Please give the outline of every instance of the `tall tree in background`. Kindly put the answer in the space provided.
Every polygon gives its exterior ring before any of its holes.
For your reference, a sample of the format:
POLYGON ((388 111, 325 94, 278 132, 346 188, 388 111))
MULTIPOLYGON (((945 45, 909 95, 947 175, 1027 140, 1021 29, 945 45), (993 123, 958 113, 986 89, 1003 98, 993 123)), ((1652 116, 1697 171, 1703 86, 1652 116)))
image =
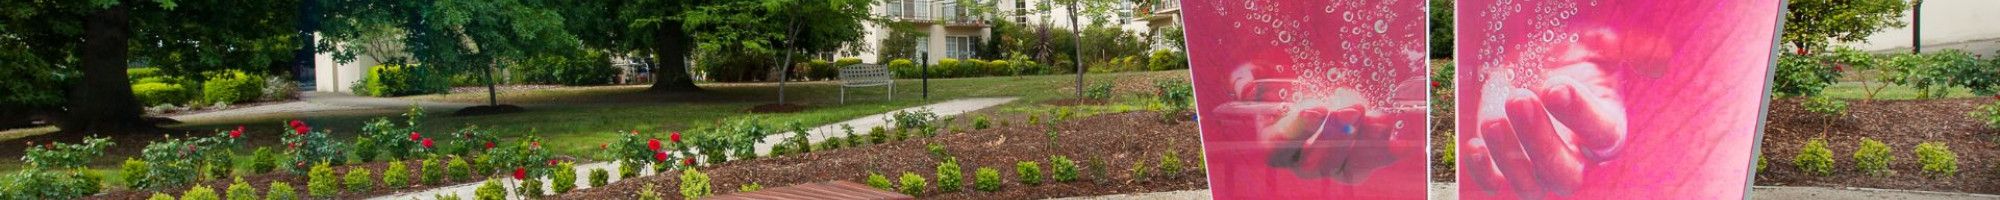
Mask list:
POLYGON ((694 30, 693 38, 698 49, 707 52, 751 54, 780 55, 776 65, 780 83, 779 103, 784 104, 784 86, 792 69, 794 55, 836 51, 859 40, 864 35, 862 23, 869 19, 872 0, 739 0, 710 5, 685 13, 681 18, 686 29, 694 30))
POLYGON ((141 133, 157 127, 142 119, 141 107, 132 92, 126 70, 131 63, 143 63, 159 67, 170 73, 199 77, 201 72, 223 69, 259 70, 287 62, 298 43, 292 42, 297 1, 272 1, 249 3, 221 0, 81 0, 59 1, 33 0, 0 0, 0 32, 0 57, 7 57, 4 71, 25 73, 6 76, 26 76, 30 84, 64 84, 61 94, 48 94, 48 86, 6 84, 7 90, 29 94, 10 94, 4 103, 36 106, 65 105, 61 127, 67 133, 141 133), (62 96, 62 103, 54 103, 50 96, 62 96))
POLYGON ((1454 7, 1454 0, 1429 0, 1429 23, 1430 27, 1429 34, 1430 58, 1435 59, 1448 59, 1452 58, 1454 51, 1454 7))
MULTIPOLYGON (((321 0, 324 11, 321 30, 324 34, 321 44, 378 43, 386 37, 394 37, 402 39, 399 48, 410 55, 416 67, 448 73, 482 73, 489 90, 489 105, 497 105, 493 74, 497 68, 539 56, 575 56, 581 48, 579 39, 566 30, 564 14, 555 8, 561 0, 501 0, 445 1, 361 0, 321 0)), ((336 45, 325 45, 319 50, 349 55, 368 49, 332 48, 336 45)))
POLYGON ((1897 28, 1906 25, 1900 18, 1911 5, 1904 0, 1787 0, 1787 11, 1781 39, 1803 54, 1823 49, 1833 42, 1845 42, 1860 41, 1884 28, 1897 28))
POLYGON ((707 6, 743 0, 573 0, 563 2, 562 8, 569 31, 581 39, 586 47, 622 53, 637 53, 655 59, 652 71, 655 83, 648 90, 668 92, 689 92, 702 90, 694 84, 688 69, 689 59, 694 49, 693 34, 687 30, 682 18, 687 12, 707 6))

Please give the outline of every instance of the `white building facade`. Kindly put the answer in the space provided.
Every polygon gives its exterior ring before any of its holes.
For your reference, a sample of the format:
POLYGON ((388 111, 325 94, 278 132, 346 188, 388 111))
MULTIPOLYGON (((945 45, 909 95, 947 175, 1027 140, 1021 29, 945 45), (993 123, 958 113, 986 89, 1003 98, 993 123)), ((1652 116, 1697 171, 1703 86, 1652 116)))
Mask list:
MULTIPOLYGON (((871 13, 882 18, 912 23, 914 31, 924 32, 926 37, 918 40, 915 55, 930 55, 924 62, 934 64, 943 59, 961 59, 978 57, 979 46, 995 36, 991 35, 994 21, 1001 20, 1024 25, 1039 25, 1044 22, 1053 27, 1070 28, 1071 17, 1068 5, 1058 5, 1048 0, 975 0, 971 2, 992 2, 992 13, 976 14, 972 6, 960 5, 960 0, 889 0, 875 6, 871 13)), ((1146 33, 1161 27, 1178 26, 1181 22, 1178 0, 1154 0, 1154 2, 1137 4, 1122 0, 1113 10, 1115 18, 1102 20, 1135 33, 1146 33)), ((867 63, 886 63, 878 57, 880 45, 896 31, 882 24, 864 24, 865 34, 859 47, 837 55, 842 58, 858 58, 867 63)), ((1087 16, 1076 19, 1079 26, 1089 27, 1098 20, 1087 16)))

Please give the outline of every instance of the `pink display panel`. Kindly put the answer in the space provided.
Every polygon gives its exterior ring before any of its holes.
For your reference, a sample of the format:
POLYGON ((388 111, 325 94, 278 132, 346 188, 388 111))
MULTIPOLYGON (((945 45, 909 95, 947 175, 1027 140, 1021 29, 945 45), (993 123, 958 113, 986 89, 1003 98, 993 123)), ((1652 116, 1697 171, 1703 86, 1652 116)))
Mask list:
POLYGON ((1424 0, 1183 0, 1192 75, 1211 189, 1216 199, 1425 199, 1428 162, 1425 154, 1427 115, 1425 59, 1427 16, 1424 0))
POLYGON ((1779 0, 1459 0, 1457 8, 1457 108, 1459 196, 1465 199, 1736 199, 1745 198, 1767 93, 1781 4, 1779 0))

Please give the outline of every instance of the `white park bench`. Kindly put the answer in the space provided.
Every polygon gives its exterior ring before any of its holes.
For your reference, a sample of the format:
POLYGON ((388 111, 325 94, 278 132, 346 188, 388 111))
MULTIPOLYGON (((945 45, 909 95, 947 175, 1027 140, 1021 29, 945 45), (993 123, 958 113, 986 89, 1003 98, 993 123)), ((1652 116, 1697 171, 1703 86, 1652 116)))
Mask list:
POLYGON ((841 103, 845 104, 845 94, 850 87, 862 87, 885 86, 888 88, 886 98, 893 101, 894 84, 891 72, 884 65, 872 64, 855 64, 841 67, 839 76, 841 87, 841 92, 840 99, 841 103))

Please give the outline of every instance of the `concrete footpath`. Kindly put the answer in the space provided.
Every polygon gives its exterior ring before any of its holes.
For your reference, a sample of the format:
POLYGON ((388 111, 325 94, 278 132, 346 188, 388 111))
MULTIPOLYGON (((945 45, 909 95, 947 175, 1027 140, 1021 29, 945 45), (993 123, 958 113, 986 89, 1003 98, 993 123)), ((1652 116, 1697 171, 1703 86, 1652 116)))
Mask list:
MULTIPOLYGON (((1751 192, 1751 199, 1788 199, 1827 200, 1991 200, 2000 199, 2000 195, 1939 192, 1862 188, 1795 187, 1787 186, 1754 186, 1751 192)), ((1180 191, 1083 197, 1059 198, 1059 200, 1182 200, 1212 199, 1208 190, 1188 190, 1180 191)), ((1458 199, 1455 183, 1432 183, 1429 190, 1429 199, 1458 199)))
MULTIPOLYGON (((892 113, 927 109, 941 117, 961 114, 1007 103, 1018 99, 1011 97, 1004 98, 980 98, 952 100, 923 106, 908 108, 881 114, 867 116, 814 128, 810 132, 811 140, 817 142, 833 136, 841 136, 845 134, 842 125, 850 126, 857 130, 856 135, 867 134, 865 130, 890 125, 885 121, 892 113)), ((472 198, 477 188, 486 182, 484 181, 436 188, 422 191, 394 194, 370 198, 372 200, 397 200, 418 199, 423 200, 432 199, 441 194, 450 194, 466 199, 472 198)), ((588 188, 588 172, 602 168, 614 176, 608 182, 615 183, 623 179, 616 177, 618 165, 614 162, 577 164, 577 189, 588 188)), ((793 136, 790 132, 770 135, 757 144, 757 154, 768 155, 772 146, 793 136)), ((505 178, 502 183, 510 192, 517 188, 521 181, 505 178)), ((518 194, 510 194, 510 199, 523 199, 518 194)), ((651 172, 641 172, 641 176, 655 175, 651 172)), ((552 190, 544 189, 545 193, 553 194, 552 190)), ((550 184, 543 184, 544 188, 550 184)))

